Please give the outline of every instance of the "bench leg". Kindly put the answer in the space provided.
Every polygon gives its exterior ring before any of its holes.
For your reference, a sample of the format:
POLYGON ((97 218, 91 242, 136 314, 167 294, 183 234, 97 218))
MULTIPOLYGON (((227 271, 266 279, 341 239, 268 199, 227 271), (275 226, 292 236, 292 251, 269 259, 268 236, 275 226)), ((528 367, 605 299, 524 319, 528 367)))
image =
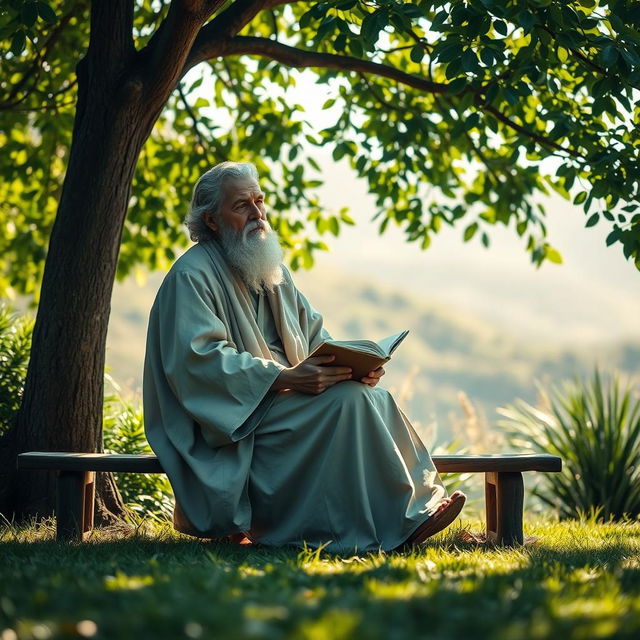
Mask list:
POLYGON ((84 503, 83 524, 82 533, 83 539, 90 533, 93 528, 94 520, 95 488, 95 471, 88 471, 84 473, 84 503))
POLYGON ((57 489, 56 512, 57 529, 56 533, 58 541, 71 540, 82 541, 93 527, 95 486, 95 471, 75 471, 61 470, 58 474, 57 489))
POLYGON ((499 544, 524 544, 523 525, 524 486, 521 472, 486 472, 485 477, 485 490, 487 533, 487 540, 499 544))

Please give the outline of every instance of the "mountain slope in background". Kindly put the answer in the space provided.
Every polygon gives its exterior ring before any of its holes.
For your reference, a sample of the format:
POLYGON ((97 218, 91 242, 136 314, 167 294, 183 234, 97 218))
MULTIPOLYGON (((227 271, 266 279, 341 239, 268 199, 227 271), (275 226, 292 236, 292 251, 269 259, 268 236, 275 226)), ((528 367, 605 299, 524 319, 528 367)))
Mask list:
MULTIPOLYGON (((450 439, 454 425, 470 407, 460 392, 464 392, 479 414, 480 421, 490 427, 497 417, 495 407, 512 402, 516 396, 535 403, 537 394, 535 380, 554 383, 577 374, 590 375, 596 362, 602 369, 615 369, 632 376, 640 370, 640 343, 626 342, 599 348, 547 347, 517 339, 492 325, 451 308, 421 300, 399 289, 371 282, 343 271, 324 268, 294 273, 294 279, 314 307, 323 314, 327 328, 335 339, 366 338, 376 340, 409 328, 410 333, 385 368, 384 386, 393 391, 398 402, 425 437, 433 438, 436 430, 439 442, 450 439)), ((107 349, 107 361, 112 377, 127 390, 138 395, 141 382, 147 316, 163 274, 153 274, 143 288, 131 280, 115 286, 107 349)))

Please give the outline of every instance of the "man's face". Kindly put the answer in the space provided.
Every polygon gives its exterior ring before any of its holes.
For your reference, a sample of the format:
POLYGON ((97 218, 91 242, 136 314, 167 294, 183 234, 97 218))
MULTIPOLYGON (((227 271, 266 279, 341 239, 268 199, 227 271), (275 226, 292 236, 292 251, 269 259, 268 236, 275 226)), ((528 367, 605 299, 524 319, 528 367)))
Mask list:
POLYGON ((243 236, 248 237, 257 232, 261 237, 265 234, 268 224, 266 220, 266 210, 264 202, 264 195, 255 179, 247 178, 248 179, 228 180, 224 185, 224 194, 221 205, 218 219, 207 212, 204 219, 207 226, 217 233, 221 230, 225 231, 232 230, 243 236))

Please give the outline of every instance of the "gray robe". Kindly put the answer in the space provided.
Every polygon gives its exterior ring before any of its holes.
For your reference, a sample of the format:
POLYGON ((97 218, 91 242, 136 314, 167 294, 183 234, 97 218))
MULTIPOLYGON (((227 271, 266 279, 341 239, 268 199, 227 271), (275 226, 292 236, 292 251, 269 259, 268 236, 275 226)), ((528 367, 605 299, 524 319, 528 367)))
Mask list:
POLYGON ((432 513, 446 493, 424 446, 389 392, 379 386, 373 388, 356 381, 342 381, 316 396, 292 391, 269 391, 283 367, 296 365, 329 335, 319 315, 295 286, 287 269, 283 267, 285 281, 273 291, 253 298, 241 280, 227 266, 215 241, 197 244, 176 261, 162 283, 150 314, 143 383, 145 433, 168 476, 176 497, 174 528, 192 535, 212 538, 244 530, 255 541, 270 545, 328 544, 328 549, 343 552, 391 549, 402 543, 432 513))

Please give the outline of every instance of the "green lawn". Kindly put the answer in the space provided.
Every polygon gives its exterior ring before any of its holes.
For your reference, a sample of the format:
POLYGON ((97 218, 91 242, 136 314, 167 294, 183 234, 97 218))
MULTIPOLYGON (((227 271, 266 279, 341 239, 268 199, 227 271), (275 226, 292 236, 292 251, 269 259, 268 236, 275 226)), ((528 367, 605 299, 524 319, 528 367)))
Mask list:
MULTIPOLYGON (((149 638, 383 638, 552 638, 640 638, 640 523, 597 525, 592 522, 528 521, 524 534, 538 537, 537 541, 518 549, 496 549, 460 542, 457 529, 437 537, 418 552, 401 554, 378 553, 348 558, 310 551, 252 549, 193 539, 176 533, 167 525, 130 535, 97 529, 86 544, 56 544, 52 519, 37 526, 0 528, 0 640, 86 637, 145 640, 149 638)), ((481 531, 481 522, 464 520, 466 530, 481 531)))

